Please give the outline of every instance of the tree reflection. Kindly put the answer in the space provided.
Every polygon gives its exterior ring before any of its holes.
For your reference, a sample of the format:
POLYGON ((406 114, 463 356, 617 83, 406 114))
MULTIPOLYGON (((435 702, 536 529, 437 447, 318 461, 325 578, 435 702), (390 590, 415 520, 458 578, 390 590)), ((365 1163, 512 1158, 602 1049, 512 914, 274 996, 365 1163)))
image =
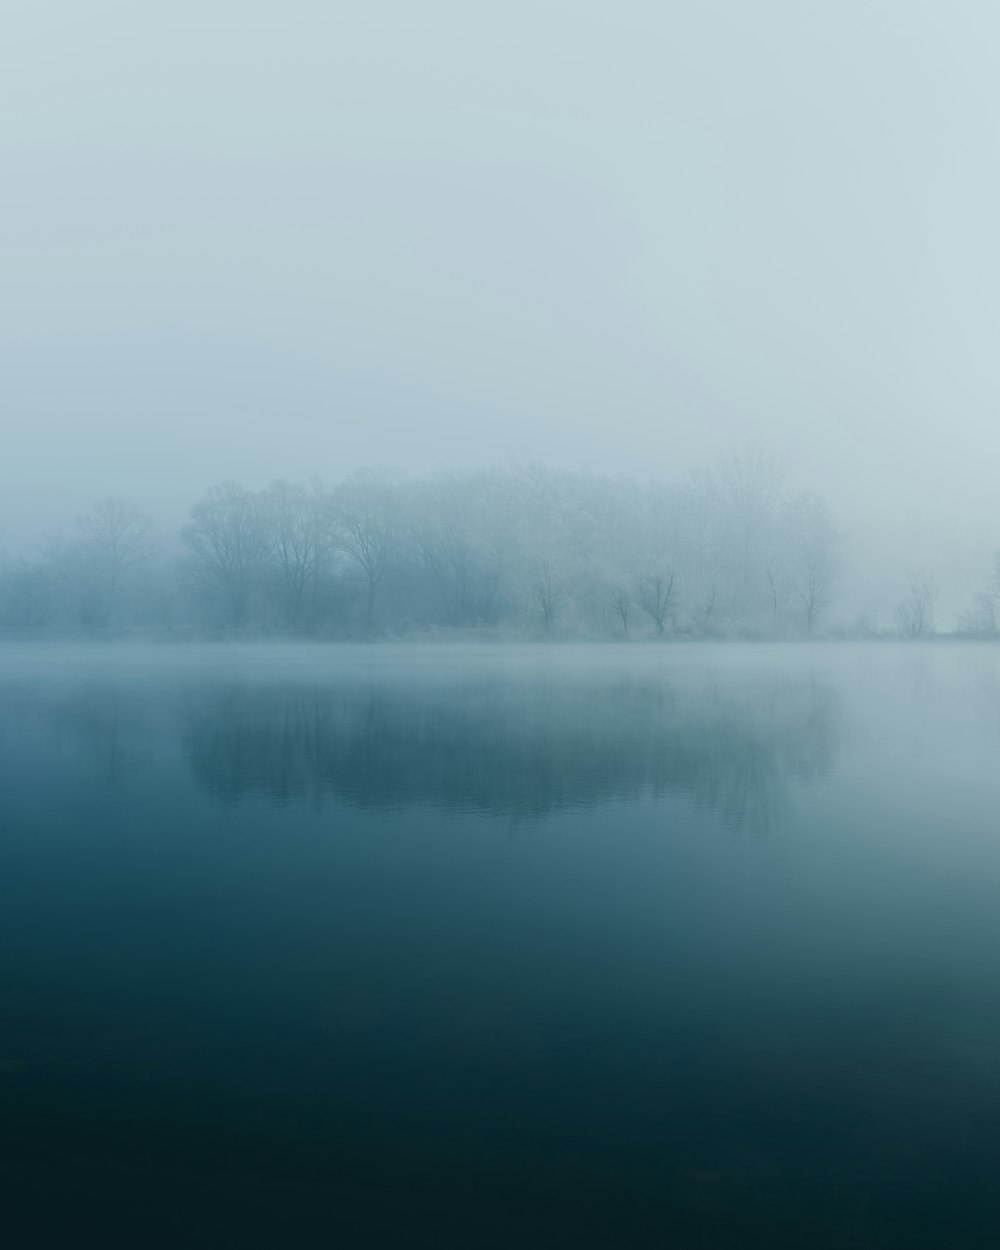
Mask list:
POLYGON ((339 800, 361 808, 389 808, 421 804, 444 810, 530 817, 615 801, 637 801, 646 796, 685 795, 732 827, 766 831, 783 823, 792 787, 816 780, 830 768, 836 745, 834 703, 830 689, 808 678, 729 677, 724 682, 692 679, 670 684, 660 680, 484 681, 442 685, 377 681, 323 686, 236 684, 200 692, 185 705, 186 747, 195 778, 215 798, 230 804, 254 799, 277 804, 339 800))

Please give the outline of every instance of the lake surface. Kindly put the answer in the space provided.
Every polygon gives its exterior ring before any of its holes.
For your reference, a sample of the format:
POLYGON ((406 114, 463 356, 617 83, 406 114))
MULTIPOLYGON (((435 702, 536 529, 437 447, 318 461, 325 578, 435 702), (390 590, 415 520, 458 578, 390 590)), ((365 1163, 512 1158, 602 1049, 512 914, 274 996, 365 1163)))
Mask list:
POLYGON ((229 647, 9 646, 0 649, 0 1218, 5 1246, 406 1247, 996 1247, 1000 1229, 1000 650, 977 646, 229 647))

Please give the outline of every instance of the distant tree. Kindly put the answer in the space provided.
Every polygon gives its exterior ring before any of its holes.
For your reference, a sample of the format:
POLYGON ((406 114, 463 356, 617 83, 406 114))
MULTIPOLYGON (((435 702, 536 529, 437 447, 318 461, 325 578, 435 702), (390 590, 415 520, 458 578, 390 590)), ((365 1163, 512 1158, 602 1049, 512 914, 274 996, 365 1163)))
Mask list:
POLYGON ((470 477, 444 473, 417 485, 410 495, 410 512, 412 545, 418 570, 429 591, 432 617, 452 626, 467 625, 488 620, 495 616, 497 588, 501 572, 501 562, 497 548, 498 528, 489 515, 493 485, 490 475, 478 473, 470 477))
POLYGON ((46 561, 53 585, 58 588, 59 606, 65 619, 92 629, 106 627, 117 613, 122 593, 131 577, 147 563, 156 546, 152 522, 136 505, 119 498, 109 498, 94 504, 89 512, 78 518, 73 537, 58 535, 47 544, 46 561))
POLYGON ((896 617, 900 632, 909 637, 924 637, 934 632, 934 610, 939 597, 939 589, 932 575, 925 570, 913 570, 908 576, 904 597, 896 609, 896 617))
POLYGON ((959 630, 964 633, 993 636, 1000 632, 1000 604, 995 596, 988 591, 984 590, 976 593, 969 608, 961 613, 958 624, 959 630))
POLYGON ((511 574, 512 607, 526 629, 535 627, 539 621, 546 634, 551 634, 557 623, 578 609, 576 595, 581 592, 594 537, 593 522, 586 499, 590 483, 582 476, 557 472, 536 464, 515 466, 503 473, 502 488, 495 493, 497 526, 506 534, 506 562, 511 574))
POLYGON ((114 612, 124 580, 143 565, 151 556, 156 545, 152 521, 135 504, 120 498, 109 498, 94 504, 88 513, 78 519, 77 527, 80 538, 77 554, 81 573, 87 623, 100 626, 107 625, 114 612))
POLYGON ((771 544, 764 565, 764 575, 768 593, 769 613, 769 627, 772 633, 777 634, 790 612, 790 604, 796 593, 794 559, 785 535, 781 535, 781 542, 771 544))
POLYGON ((696 610, 694 625, 701 634, 710 634, 714 628, 715 611, 718 600, 718 591, 716 582, 713 580, 706 586, 696 610))
POLYGON ((550 634, 570 599, 575 579, 555 558, 544 554, 533 554, 529 560, 529 578, 532 597, 546 634, 550 634))
POLYGON ((377 596, 392 559, 402 543, 398 482, 387 474, 372 470, 363 470, 355 474, 341 485, 336 495, 336 513, 340 523, 343 548, 363 575, 365 587, 364 626, 370 632, 374 627, 377 596))
POLYGON ((720 476, 723 491, 731 508, 739 552, 742 593, 745 606, 749 594, 755 553, 780 508, 785 474, 781 461, 760 447, 749 446, 741 452, 727 455, 720 461, 720 476))
POLYGON ((794 501, 790 515, 793 547, 792 576, 795 597, 801 610, 803 629, 811 635, 831 606, 840 565, 839 552, 843 537, 825 501, 815 495, 806 493, 794 501))
POLYGON ((626 579, 622 578, 612 582, 609 592, 614 610, 622 626, 624 637, 629 639, 629 627, 632 616, 633 600, 633 590, 626 579))
POLYGON ((282 622, 289 629, 298 630, 315 621, 321 582, 332 561, 336 543, 337 523, 332 497, 317 479, 307 484, 279 480, 272 483, 260 499, 261 521, 269 533, 268 552, 282 622))
POLYGON ((676 491, 663 483, 650 482, 638 497, 638 550, 634 561, 633 594, 638 607, 652 619, 657 635, 663 636, 668 621, 673 621, 677 605, 677 585, 676 562, 683 549, 681 511, 684 500, 676 491))
POLYGON ((992 576, 987 586, 976 594, 970 607, 960 615, 958 625, 961 632, 983 635, 995 635, 1000 633, 1000 551, 994 555, 994 568, 992 576))
POLYGON ((266 521, 266 511, 259 496, 230 479, 212 487, 192 509, 190 522, 181 534, 193 557, 192 572, 196 580, 222 602, 228 622, 236 627, 247 623, 252 593, 260 584, 273 543, 266 521))
POLYGON ((640 575, 636 584, 636 598, 643 611, 647 613, 653 621, 657 635, 664 635, 666 622, 670 617, 675 604, 675 574, 671 568, 656 568, 640 575))

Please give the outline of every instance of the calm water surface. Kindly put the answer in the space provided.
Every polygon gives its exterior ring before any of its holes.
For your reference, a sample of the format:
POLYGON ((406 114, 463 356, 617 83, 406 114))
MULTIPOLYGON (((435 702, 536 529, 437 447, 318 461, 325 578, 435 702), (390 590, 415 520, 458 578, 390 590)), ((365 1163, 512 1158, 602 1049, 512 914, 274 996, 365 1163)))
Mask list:
POLYGON ((518 648, 31 647, 0 648, 0 1178, 5 1246, 338 1247, 996 1247, 1000 1233, 1000 650, 974 646, 518 648))

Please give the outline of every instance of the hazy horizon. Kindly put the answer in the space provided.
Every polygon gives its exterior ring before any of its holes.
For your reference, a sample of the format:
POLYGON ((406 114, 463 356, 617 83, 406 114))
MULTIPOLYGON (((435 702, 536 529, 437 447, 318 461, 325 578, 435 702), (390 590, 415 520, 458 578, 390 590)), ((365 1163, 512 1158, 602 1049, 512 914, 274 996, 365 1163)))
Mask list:
POLYGON ((35 542, 109 493, 134 498, 168 528, 213 481, 231 476, 253 485, 317 472, 334 481, 362 464, 387 463, 412 472, 530 459, 559 466, 676 479, 725 450, 755 442, 780 455, 795 483, 823 492, 853 537, 851 562, 864 594, 918 564, 933 569, 949 616, 981 585, 1000 537, 993 481, 1000 437, 992 359, 999 253, 993 123, 998 16, 987 4, 851 3, 821 10, 788 3, 701 6, 517 4, 489 13, 456 4, 353 6, 224 2, 139 11, 125 4, 13 6, 0 55, 0 146, 5 162, 0 464, 0 546, 35 542))

